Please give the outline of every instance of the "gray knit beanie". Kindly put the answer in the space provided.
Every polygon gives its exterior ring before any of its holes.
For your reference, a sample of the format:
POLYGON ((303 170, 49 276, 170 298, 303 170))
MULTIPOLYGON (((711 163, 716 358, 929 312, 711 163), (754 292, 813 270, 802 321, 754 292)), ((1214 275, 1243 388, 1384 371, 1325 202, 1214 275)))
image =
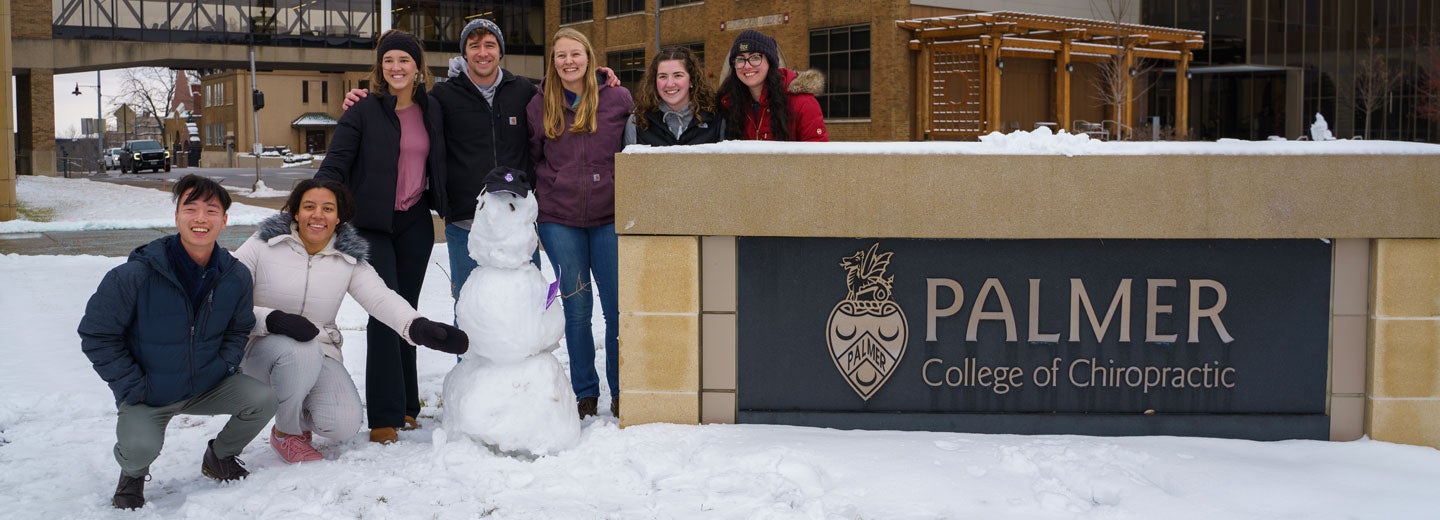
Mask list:
POLYGON ((505 55, 505 42, 503 34, 497 24, 490 20, 482 18, 477 18, 467 23, 463 29, 460 36, 460 44, 462 53, 470 35, 477 30, 483 30, 495 36, 500 49, 501 56, 505 55))

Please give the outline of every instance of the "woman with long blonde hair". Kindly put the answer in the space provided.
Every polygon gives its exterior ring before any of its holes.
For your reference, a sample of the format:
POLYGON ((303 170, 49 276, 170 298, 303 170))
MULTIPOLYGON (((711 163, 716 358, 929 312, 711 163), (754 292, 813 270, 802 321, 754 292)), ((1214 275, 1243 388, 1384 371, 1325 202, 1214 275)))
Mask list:
POLYGON ((545 81, 526 109, 530 127, 530 150, 536 169, 535 190, 539 205, 538 230, 542 245, 560 282, 566 323, 565 332, 572 386, 577 396, 577 413, 583 418, 596 414, 600 387, 595 366, 595 343, 591 329, 593 298, 590 279, 598 286, 606 330, 604 341, 607 380, 611 396, 611 412, 618 417, 618 247, 614 227, 614 155, 622 149, 624 125, 634 105, 627 89, 596 84, 596 54, 587 37, 571 28, 562 28, 552 37, 545 81))

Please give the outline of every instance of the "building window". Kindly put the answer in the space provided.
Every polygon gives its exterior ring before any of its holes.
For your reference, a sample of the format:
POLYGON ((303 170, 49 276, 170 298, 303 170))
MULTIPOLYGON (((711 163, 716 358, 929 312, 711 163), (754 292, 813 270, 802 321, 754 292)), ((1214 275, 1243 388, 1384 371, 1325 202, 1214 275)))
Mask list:
POLYGON ((302 80, 302 103, 309 103, 309 80, 302 80))
POLYGON ((810 66, 826 74, 825 92, 817 96, 825 118, 870 118, 870 73, 870 41, 871 31, 868 25, 851 26, 811 30, 810 35, 810 66))
POLYGON ((561 0, 560 5, 560 23, 565 24, 590 20, 593 18, 593 1, 589 0, 561 0))
POLYGON ((670 7, 682 5, 695 4, 702 3, 704 0, 660 0, 660 7, 670 7))
POLYGON ((624 87, 634 93, 645 72, 645 51, 641 49, 624 51, 613 52, 607 53, 607 64, 616 74, 624 87))
POLYGON ((703 42, 695 42, 693 43, 680 44, 677 46, 686 48, 695 58, 700 69, 705 69, 705 47, 703 42))
POLYGON ((607 3, 607 14, 611 16, 639 12, 643 12, 645 0, 609 0, 607 3))
POLYGON ((320 94, 322 104, 328 103, 328 81, 321 81, 320 94))
POLYGON ((226 105, 225 97, 224 88, 224 83, 218 83, 214 85, 215 87, 215 105, 226 105))

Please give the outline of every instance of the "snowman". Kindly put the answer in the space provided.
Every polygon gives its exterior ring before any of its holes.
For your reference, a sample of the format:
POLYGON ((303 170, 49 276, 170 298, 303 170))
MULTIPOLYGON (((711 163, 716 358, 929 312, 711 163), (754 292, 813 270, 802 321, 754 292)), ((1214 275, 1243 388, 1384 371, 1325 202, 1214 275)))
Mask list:
POLYGON ((470 337, 470 348, 443 381, 444 429, 448 437, 469 437, 504 452, 537 455, 551 454, 573 447, 580 437, 580 423, 575 411, 575 397, 565 371, 551 351, 558 347, 565 325, 556 285, 547 283, 538 268, 529 261, 539 242, 534 228, 539 206, 526 184, 524 172, 500 166, 486 175, 469 236, 468 249, 477 266, 461 289, 456 307, 457 325, 470 337))

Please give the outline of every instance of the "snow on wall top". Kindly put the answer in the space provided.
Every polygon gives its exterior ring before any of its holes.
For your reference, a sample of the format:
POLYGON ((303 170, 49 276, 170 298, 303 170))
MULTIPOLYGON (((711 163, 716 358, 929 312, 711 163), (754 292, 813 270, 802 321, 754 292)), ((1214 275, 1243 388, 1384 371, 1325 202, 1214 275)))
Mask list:
POLYGON ((1339 140, 1329 141, 1250 141, 1227 139, 1211 142, 1173 142, 1169 141, 1135 142, 1101 141, 1085 134, 1053 133, 1043 127, 1034 131, 1015 131, 1007 134, 993 133, 980 137, 980 142, 851 142, 805 143, 762 141, 726 141, 721 143, 687 146, 655 147, 631 144, 623 153, 773 154, 929 155, 1054 155, 1065 156, 1160 155, 1440 155, 1440 145, 1392 141, 1339 140))

